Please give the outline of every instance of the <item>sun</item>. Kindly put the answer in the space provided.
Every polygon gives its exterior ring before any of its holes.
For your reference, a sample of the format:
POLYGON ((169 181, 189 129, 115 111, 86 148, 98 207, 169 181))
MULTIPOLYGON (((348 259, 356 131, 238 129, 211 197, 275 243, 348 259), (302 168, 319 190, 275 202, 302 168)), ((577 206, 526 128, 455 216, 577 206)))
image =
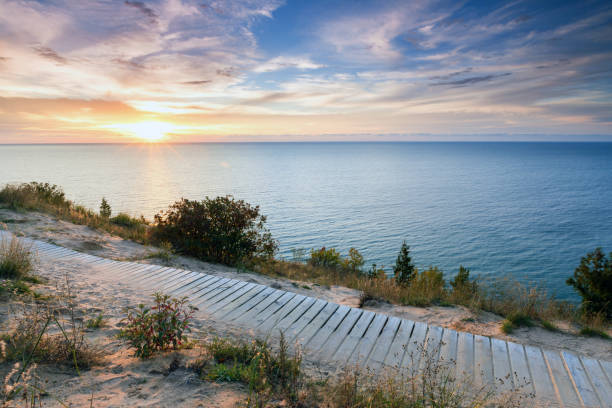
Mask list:
POLYGON ((127 135, 133 137, 149 142, 158 142, 164 139, 168 133, 175 129, 172 124, 165 122, 149 121, 147 122, 142 122, 116 125, 115 127, 118 131, 127 135))

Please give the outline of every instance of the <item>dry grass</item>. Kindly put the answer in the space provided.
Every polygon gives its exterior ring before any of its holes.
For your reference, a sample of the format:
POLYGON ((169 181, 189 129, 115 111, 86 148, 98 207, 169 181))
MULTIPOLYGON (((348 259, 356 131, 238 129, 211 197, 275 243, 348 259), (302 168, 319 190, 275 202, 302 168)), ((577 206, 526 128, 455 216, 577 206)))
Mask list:
POLYGON ((35 260, 34 254, 30 245, 27 245, 14 236, 10 241, 3 238, 0 242, 0 278, 15 279, 19 280, 28 276, 32 271, 34 266, 35 260))
POLYGON ((134 218, 124 214, 120 214, 116 217, 112 218, 103 217, 93 211, 66 199, 63 191, 58 186, 33 182, 16 185, 6 185, 0 192, 0 203, 14 210, 29 210, 38 211, 52 215, 75 224, 86 225, 92 228, 103 230, 120 237, 142 243, 148 243, 148 222, 142 218, 134 218))

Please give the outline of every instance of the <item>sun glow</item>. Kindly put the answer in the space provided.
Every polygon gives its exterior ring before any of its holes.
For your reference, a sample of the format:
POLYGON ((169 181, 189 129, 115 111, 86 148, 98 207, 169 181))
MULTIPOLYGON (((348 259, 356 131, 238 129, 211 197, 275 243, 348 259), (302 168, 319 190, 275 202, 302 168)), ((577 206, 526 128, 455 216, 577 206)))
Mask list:
POLYGON ((171 132, 175 130, 175 126, 166 122, 161 122, 151 121, 149 122, 143 122, 123 124, 113 125, 112 128, 117 131, 123 134, 150 142, 158 142, 163 140, 171 132))

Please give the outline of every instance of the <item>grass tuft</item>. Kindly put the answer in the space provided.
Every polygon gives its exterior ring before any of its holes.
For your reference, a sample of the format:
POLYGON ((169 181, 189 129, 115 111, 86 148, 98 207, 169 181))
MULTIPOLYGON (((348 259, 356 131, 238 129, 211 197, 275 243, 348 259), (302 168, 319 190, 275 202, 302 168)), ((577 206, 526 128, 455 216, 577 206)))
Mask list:
POLYGON ((580 330, 580 334, 584 336, 593 337, 599 337, 605 339, 609 339, 611 338, 607 333, 602 330, 597 329, 588 327, 585 327, 580 330))
POLYGON ((28 276, 32 272, 34 265, 34 256, 31 247, 23 243, 20 239, 14 237, 9 241, 3 238, 0 242, 0 278, 17 279, 22 279, 28 276))

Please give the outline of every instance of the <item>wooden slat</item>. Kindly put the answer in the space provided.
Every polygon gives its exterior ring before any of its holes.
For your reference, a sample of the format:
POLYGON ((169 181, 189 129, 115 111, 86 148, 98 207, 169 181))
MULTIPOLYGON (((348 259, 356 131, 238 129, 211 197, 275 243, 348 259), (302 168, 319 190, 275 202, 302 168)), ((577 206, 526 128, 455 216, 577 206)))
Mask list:
POLYGON ((246 323, 253 327, 259 325, 258 318, 263 312, 272 313, 277 308, 281 307, 285 303, 291 299, 295 294, 286 292, 279 290, 275 290, 272 295, 266 297, 265 300, 256 305, 254 308, 240 316, 235 317, 235 323, 246 323))
POLYGON ((405 351, 400 367, 409 371, 410 375, 415 374, 418 369, 421 358, 428 327, 425 323, 419 322, 415 322, 411 337, 405 345, 405 351))
POLYGON ((578 357, 572 353, 562 352, 562 356, 573 379, 579 394, 585 406, 590 407, 597 407, 602 405, 602 403, 599 399, 578 357))
POLYGON ((334 332, 332 332, 327 340, 321 348, 318 354, 321 359, 329 361, 340 346, 353 327, 363 314, 363 310, 351 308, 349 312, 341 322, 334 332))
POLYGON ((319 330, 310 338, 306 344, 304 344, 305 349, 312 351, 318 351, 340 324, 349 312, 351 308, 345 305, 340 305, 319 330))
POLYGON ((611 385, 612 383, 612 361, 599 360, 600 364, 610 383, 611 385))
POLYGON ((375 315, 373 312, 368 311, 364 311, 359 319, 337 349, 332 358, 335 360, 344 362, 348 360, 352 353, 371 323, 375 315))
POLYGON ((224 278, 213 276, 212 279, 208 279, 198 284, 189 295, 189 299, 195 299, 205 294, 207 290, 209 290, 215 287, 214 285, 218 283, 224 279, 224 278))
POLYGON ((524 348, 522 345, 507 341, 508 353, 509 351, 511 370, 513 378, 514 389, 526 394, 534 393, 535 391, 533 380, 529 368, 524 348))
POLYGON ((456 374, 458 378, 464 378, 468 381, 472 381, 474 378, 474 338, 472 334, 463 332, 458 332, 457 355, 456 374))
POLYGON ((202 274, 199 278, 190 285, 179 288, 175 291, 176 296, 187 296, 189 297, 195 293, 205 285, 209 282, 216 278, 211 275, 206 275, 202 274))
POLYGON ((612 407, 612 385, 608 379, 601 366, 597 360, 583 356, 580 358, 587 373, 593 385, 595 390, 604 406, 612 407))
POLYGON ((409 341, 415 324, 413 321, 402 319, 400 326, 385 358, 384 363, 386 366, 400 368, 405 352, 406 345, 409 341))
POLYGON ((422 369, 428 364, 431 366, 437 366, 440 352, 443 329, 437 326, 428 326, 427 336, 425 340, 424 339, 423 354, 419 363, 419 368, 422 369))
POLYGON ((227 278, 221 278, 214 282, 210 285, 205 287, 200 291, 196 293, 192 296, 192 303, 196 307, 210 296, 214 296, 221 289, 227 289, 229 283, 231 286, 231 279, 227 278))
MULTIPOLYGON (((285 336, 287 340, 291 343, 293 343, 297 336, 304 330, 310 331, 311 327, 308 327, 318 315, 325 310, 326 305, 329 303, 320 299, 316 299, 315 303, 298 319, 289 326, 285 331, 285 336)), ((311 328, 314 329, 319 329, 317 328, 311 328)))
POLYGON ((512 371, 509 359, 509 355, 506 341, 495 338, 491 338, 492 357, 493 367, 493 376, 496 389, 502 392, 509 392, 514 389, 512 371))
POLYGON ((270 287, 266 287, 246 302, 241 305, 230 310, 226 313, 219 317, 225 321, 229 321, 233 320, 238 317, 242 316, 248 313, 260 303, 271 296, 278 292, 276 289, 270 287))
POLYGON ((386 315, 380 314, 376 314, 367 330, 363 335, 349 359, 349 364, 359 364, 360 366, 364 366, 369 356, 372 349, 376 343, 388 319, 386 315))
POLYGON ((369 367, 374 370, 378 370, 383 366, 385 358, 389 350, 401 323, 401 319, 390 316, 389 317, 382 331, 371 352, 368 360, 366 364, 369 367))
POLYGON ((475 385, 480 387, 488 385, 489 386, 494 386, 491 346, 490 338, 478 335, 474 335, 474 373, 475 385))
POLYGON ((201 281, 202 277, 201 273, 191 272, 187 275, 188 279, 182 282, 172 285, 168 286, 165 290, 172 293, 176 296, 186 288, 193 287, 197 282, 201 281))
POLYGON ((309 341, 326 323, 337 310, 339 307, 339 305, 332 303, 326 303, 324 307, 312 320, 308 325, 303 328, 295 338, 295 341, 302 345, 306 345, 309 341))
POLYGON ((289 313, 285 314, 282 318, 276 321, 270 329, 275 333, 284 332, 309 309, 316 303, 316 299, 310 297, 306 297, 305 299, 292 309, 289 313))
POLYGON ((440 364, 444 366, 448 369, 452 370, 452 375, 455 376, 455 370, 457 354, 457 345, 458 333, 454 330, 448 329, 444 329, 441 343, 440 352, 440 359, 439 357, 440 364))
POLYGON ((178 269, 179 272, 170 277, 160 280, 156 283, 145 281, 142 285, 143 288, 153 287, 159 290, 167 291, 170 292, 171 288, 184 283, 190 279, 193 275, 198 276, 194 273, 189 273, 183 270, 178 269))
POLYGON ((251 299, 259 293, 266 289, 266 286, 252 283, 248 283, 244 287, 238 290, 231 295, 213 305, 209 310, 220 318, 235 308, 238 308, 251 299))
POLYGON ((557 403, 559 402, 556 393, 555 388, 550 377, 547 365, 544 359, 540 348, 526 345, 524 347, 527 359, 534 384, 535 392, 538 397, 548 401, 557 403))
POLYGON ((287 296, 283 295, 278 301, 273 303, 257 315, 254 320, 255 326, 259 331, 264 333, 269 334, 274 326, 301 303, 306 300, 306 296, 295 294, 288 294, 287 296))
POLYGON ((220 307, 224 305, 228 302, 233 300, 237 297, 240 296, 255 286, 255 284, 242 281, 231 280, 234 283, 230 286, 223 289, 219 289, 216 294, 213 295, 204 300, 201 304, 205 305, 207 313, 212 313, 220 307))
POLYGON ((555 351, 543 350, 543 354, 548 365, 558 396, 563 403, 568 406, 573 406, 580 407, 581 403, 572 380, 559 353, 555 351))

